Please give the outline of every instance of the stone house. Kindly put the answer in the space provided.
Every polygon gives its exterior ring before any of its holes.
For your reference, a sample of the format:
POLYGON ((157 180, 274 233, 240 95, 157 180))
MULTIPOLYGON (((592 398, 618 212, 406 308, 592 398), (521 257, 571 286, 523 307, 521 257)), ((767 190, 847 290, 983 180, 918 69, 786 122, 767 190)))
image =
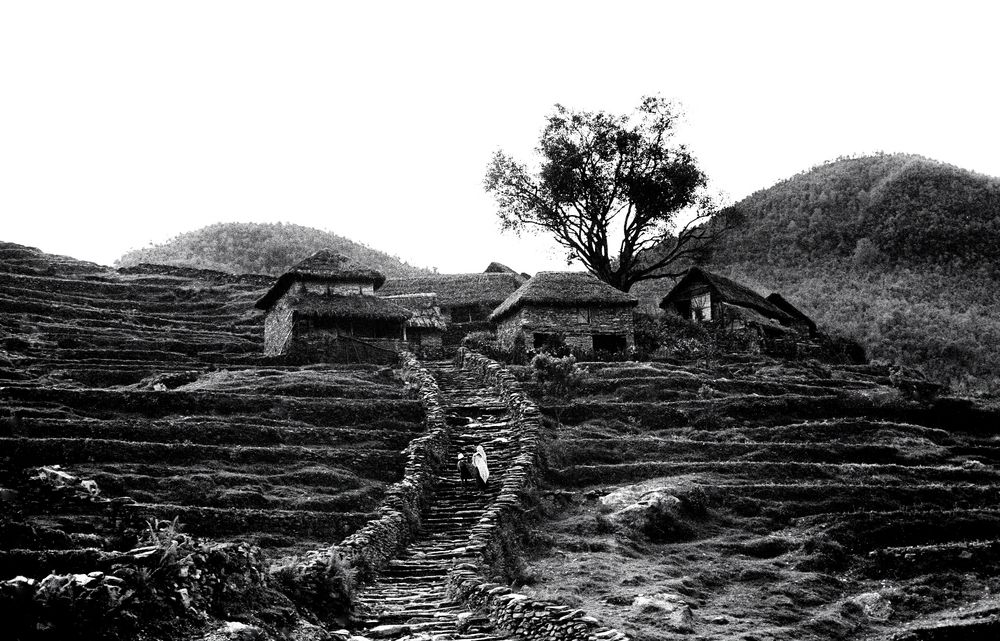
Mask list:
POLYGON ((305 259, 279 278, 255 306, 265 311, 265 355, 300 355, 321 360, 357 362, 385 362, 393 360, 397 352, 406 345, 406 322, 414 315, 405 308, 375 295, 375 291, 385 282, 384 276, 377 271, 355 263, 343 255, 323 249, 305 259))
POLYGON ((623 351, 634 344, 633 310, 638 300, 585 272, 540 272, 519 288, 494 310, 489 319, 496 324, 497 337, 502 349, 511 350, 515 348, 519 335, 523 336, 526 349, 540 347, 557 335, 562 335, 566 345, 587 351, 623 351))
POLYGON ((799 311, 801 319, 794 316, 773 301, 765 298, 747 287, 730 279, 698 267, 691 267, 661 301, 660 308, 697 322, 715 322, 728 329, 756 328, 766 334, 773 335, 785 334, 792 331, 809 333, 809 323, 815 324, 799 311))
POLYGON ((501 303, 520 286, 526 281, 521 275, 509 271, 460 274, 440 274, 418 277, 394 279, 388 280, 379 292, 383 297, 435 293, 442 319, 448 324, 486 321, 495 307, 501 303))
POLYGON ((406 322, 407 341, 415 351, 428 355, 439 355, 442 349, 442 338, 447 327, 437 302, 436 294, 430 293, 419 293, 388 296, 383 298, 411 312, 412 316, 406 322))

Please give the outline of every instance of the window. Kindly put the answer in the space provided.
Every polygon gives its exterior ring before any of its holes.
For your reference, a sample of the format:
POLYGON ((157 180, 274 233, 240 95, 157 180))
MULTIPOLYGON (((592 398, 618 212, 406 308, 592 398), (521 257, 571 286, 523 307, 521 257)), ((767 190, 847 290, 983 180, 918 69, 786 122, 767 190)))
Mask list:
POLYGON ((706 293, 698 295, 692 297, 691 302, 691 319, 697 321, 712 321, 711 297, 710 293, 706 293))
POLYGON ((591 320, 590 309, 583 307, 576 307, 576 319, 578 323, 589 324, 591 320))

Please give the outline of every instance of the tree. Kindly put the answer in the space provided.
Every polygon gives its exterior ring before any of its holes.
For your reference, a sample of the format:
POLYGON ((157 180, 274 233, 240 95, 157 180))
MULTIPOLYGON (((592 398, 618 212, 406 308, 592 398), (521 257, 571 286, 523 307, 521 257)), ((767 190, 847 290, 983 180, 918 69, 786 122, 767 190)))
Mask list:
POLYGON ((705 191, 706 178, 685 146, 672 141, 678 116, 675 105, 659 97, 646 97, 632 115, 615 115, 602 112, 573 111, 558 104, 548 118, 539 143, 540 169, 535 173, 500 150, 494 155, 484 181, 485 189, 497 199, 502 229, 518 232, 529 230, 552 234, 556 242, 568 251, 569 260, 578 259, 593 275, 625 292, 638 282, 679 274, 669 270, 685 258, 696 258, 726 226, 712 220, 712 200, 705 191), (683 224, 678 224, 681 213, 690 210, 693 216, 683 224))

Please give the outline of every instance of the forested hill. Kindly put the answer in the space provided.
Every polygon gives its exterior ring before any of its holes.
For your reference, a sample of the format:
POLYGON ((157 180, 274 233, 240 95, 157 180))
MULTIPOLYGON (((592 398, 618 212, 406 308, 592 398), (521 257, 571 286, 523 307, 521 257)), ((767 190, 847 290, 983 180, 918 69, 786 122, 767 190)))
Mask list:
POLYGON ((1000 180, 918 156, 898 154, 840 160, 811 169, 748 197, 730 208, 744 220, 714 251, 708 266, 746 283, 764 294, 778 290, 830 332, 849 336, 861 342, 872 357, 922 368, 929 376, 953 384, 958 391, 1000 391, 1000 180))
POLYGON ((762 260, 772 264, 794 263, 831 257, 852 258, 863 263, 884 261, 895 265, 960 265, 966 267, 1000 266, 1000 180, 915 155, 893 154, 840 160, 819 166, 755 193, 730 208, 745 221, 737 233, 731 234, 716 255, 727 261, 762 260))
POLYGON ((144 263, 186 266, 240 273, 280 274, 305 257, 318 250, 328 248, 380 271, 388 277, 414 276, 431 273, 427 270, 409 265, 398 258, 332 233, 313 228, 287 223, 218 223, 180 235, 162 244, 129 251, 114 263, 118 268, 144 263))

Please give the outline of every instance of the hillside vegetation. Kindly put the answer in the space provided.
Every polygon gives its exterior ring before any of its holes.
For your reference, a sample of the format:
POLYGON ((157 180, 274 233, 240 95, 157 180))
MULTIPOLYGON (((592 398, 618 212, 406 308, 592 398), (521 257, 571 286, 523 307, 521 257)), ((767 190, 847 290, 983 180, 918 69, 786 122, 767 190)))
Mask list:
POLYGON ((996 293, 1000 269, 1000 180, 916 156, 898 154, 839 160, 812 169, 752 195, 730 208, 743 223, 714 250, 709 267, 755 286, 760 292, 780 291, 818 321, 824 329, 860 340, 872 357, 924 368, 927 374, 968 391, 997 389, 1000 365, 1000 298, 996 293))
POLYGON ((426 274, 429 270, 412 266, 395 257, 327 231, 288 223, 219 223, 179 235, 164 243, 127 252, 114 263, 118 267, 128 267, 143 263, 173 265, 225 271, 233 273, 248 273, 278 275, 313 252, 327 248, 380 271, 388 277, 416 276, 426 274))

